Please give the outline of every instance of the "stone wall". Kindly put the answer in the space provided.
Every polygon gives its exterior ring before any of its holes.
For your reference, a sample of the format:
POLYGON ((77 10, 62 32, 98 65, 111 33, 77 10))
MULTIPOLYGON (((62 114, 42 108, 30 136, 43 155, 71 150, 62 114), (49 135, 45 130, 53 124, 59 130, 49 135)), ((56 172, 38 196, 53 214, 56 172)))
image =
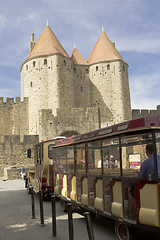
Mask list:
POLYGON ((143 117, 149 116, 153 115, 151 116, 160 115, 160 105, 157 105, 157 109, 155 110, 143 109, 139 110, 141 109, 132 109, 132 119, 135 119, 143 117))
POLYGON ((62 135, 65 136, 71 136, 77 134, 79 134, 97 129, 99 128, 99 110, 96 106, 91 108, 81 108, 61 109, 57 109, 57 116, 52 115, 52 110, 40 110, 39 112, 40 126, 40 133, 39 137, 40 141, 43 139, 45 140, 52 139, 55 137, 62 135))
POLYGON ((4 172, 4 168, 12 167, 21 168, 28 168, 34 165, 34 155, 32 150, 32 153, 31 158, 27 158, 27 150, 29 149, 33 149, 33 146, 39 142, 39 136, 35 135, 31 136, 27 135, 22 136, 18 135, 0 135, 0 177, 3 177, 4 172))
POLYGON ((28 113, 28 99, 26 98, 24 98, 23 102, 20 101, 20 97, 16 97, 14 102, 14 98, 6 98, 6 102, 3 102, 3 98, 1 96, 0 101, 0 135, 21 135, 25 135, 29 134, 29 130, 28 113))

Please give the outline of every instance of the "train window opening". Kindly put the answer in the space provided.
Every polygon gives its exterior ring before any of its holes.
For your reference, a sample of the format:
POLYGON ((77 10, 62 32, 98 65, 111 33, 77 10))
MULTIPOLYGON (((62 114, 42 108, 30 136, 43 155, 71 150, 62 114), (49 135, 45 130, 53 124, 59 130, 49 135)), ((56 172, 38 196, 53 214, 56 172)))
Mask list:
POLYGON ((133 135, 123 136, 121 139, 121 143, 128 144, 132 143, 133 145, 134 143, 137 144, 135 143, 139 144, 141 142, 149 140, 152 140, 152 134, 150 133, 142 133, 144 134, 133 135))
POLYGON ((76 168, 76 179, 77 187, 76 185, 77 197, 77 201, 81 202, 82 191, 82 187, 84 180, 85 182, 86 168, 86 163, 85 148, 85 144, 76 144, 75 147, 75 152, 76 168))
POLYGON ((75 164, 74 163, 74 146, 70 146, 72 147, 67 148, 67 163, 68 173, 74 173, 75 164))
POLYGON ((67 171, 67 160, 66 162, 67 158, 66 160, 67 156, 67 151, 66 147, 60 147, 58 150, 58 154, 57 158, 59 163, 58 168, 61 173, 66 173, 67 171))
POLYGON ((98 133, 99 136, 107 134, 112 133, 113 130, 111 126, 110 128, 99 130, 98 133))
POLYGON ((141 135, 126 136, 121 138, 122 146, 122 163, 123 175, 130 176, 134 176, 135 169, 137 171, 139 171, 140 170, 141 164, 143 161, 147 159, 146 150, 145 151, 147 143, 151 141, 152 139, 151 135, 149 134, 139 134, 141 135))
POLYGON ((77 167, 77 171, 80 172, 83 170, 85 170, 86 166, 85 153, 85 145, 83 144, 80 144, 76 145, 76 159, 77 167))
POLYGON ((103 140, 102 143, 103 161, 103 169, 104 175, 109 175, 120 176, 120 155, 119 142, 119 138, 111 138, 109 139, 103 140))
POLYGON ((90 174, 95 172, 97 175, 97 173, 102 174, 101 170, 97 170, 101 168, 102 168, 101 161, 102 157, 101 150, 102 149, 101 146, 101 141, 99 140, 95 140, 97 141, 88 142, 87 144, 88 148, 87 146, 88 154, 88 171, 90 174))
POLYGON ((49 144, 48 147, 48 158, 51 159, 53 158, 53 148, 54 144, 49 144))
POLYGON ((81 137, 81 136, 78 135, 78 136, 73 137, 72 140, 74 142, 80 141, 81 137))

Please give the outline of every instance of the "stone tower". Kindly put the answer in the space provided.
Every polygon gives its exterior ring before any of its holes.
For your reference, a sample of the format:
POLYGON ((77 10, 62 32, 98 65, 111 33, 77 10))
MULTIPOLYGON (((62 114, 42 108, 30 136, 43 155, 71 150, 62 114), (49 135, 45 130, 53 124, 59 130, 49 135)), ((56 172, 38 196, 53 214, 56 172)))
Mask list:
POLYGON ((28 57, 23 63, 21 69, 21 95, 22 99, 27 96, 29 100, 29 134, 35 134, 39 133, 39 124, 38 111, 41 109, 52 109, 53 114, 56 115, 56 109, 59 108, 65 107, 65 104, 68 108, 73 106, 74 97, 70 98, 66 96, 68 90, 73 92, 73 82, 67 83, 67 81, 72 81, 72 74, 70 70, 70 75, 67 71, 67 76, 65 81, 59 81, 64 78, 66 69, 64 69, 67 64, 71 69, 72 61, 69 57, 48 25, 47 25, 44 30, 36 44, 33 48, 28 57), (64 95, 63 100, 60 96, 60 91, 63 90, 64 95))
POLYGON ((29 134, 39 134, 41 139, 49 139, 62 134, 67 131, 70 131, 70 134, 90 131, 100 127, 104 127, 108 125, 126 120, 131 119, 131 115, 130 96, 128 78, 128 65, 122 58, 112 43, 103 31, 100 36, 87 61, 86 61, 75 46, 70 57, 64 49, 49 26, 47 25, 35 45, 34 34, 31 35, 30 54, 23 63, 21 69, 21 99, 28 98, 29 132, 29 134))
POLYGON ((118 52, 115 47, 115 43, 111 42, 103 30, 89 57, 87 62, 90 66, 90 72, 89 76, 92 83, 91 96, 91 106, 95 106, 100 108, 101 116, 101 127, 106 126, 106 119, 111 124, 124 121, 125 120, 131 119, 131 115, 130 94, 128 76, 128 65, 123 59, 118 52))

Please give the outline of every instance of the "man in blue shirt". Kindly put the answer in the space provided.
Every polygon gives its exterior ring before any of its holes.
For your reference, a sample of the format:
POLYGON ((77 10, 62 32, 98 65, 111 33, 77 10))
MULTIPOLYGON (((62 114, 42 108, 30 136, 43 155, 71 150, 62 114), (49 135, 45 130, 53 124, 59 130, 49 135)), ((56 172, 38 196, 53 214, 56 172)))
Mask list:
MULTIPOLYGON (((148 159, 143 162, 141 166, 140 171, 138 174, 138 177, 142 179, 142 178, 146 178, 150 180, 154 178, 155 178, 155 172, 154 155, 154 147, 153 143, 148 143, 146 146, 146 153, 148 157, 148 159)), ((157 157, 157 162, 158 174, 159 179, 160 177, 160 157, 158 154, 157 157)))

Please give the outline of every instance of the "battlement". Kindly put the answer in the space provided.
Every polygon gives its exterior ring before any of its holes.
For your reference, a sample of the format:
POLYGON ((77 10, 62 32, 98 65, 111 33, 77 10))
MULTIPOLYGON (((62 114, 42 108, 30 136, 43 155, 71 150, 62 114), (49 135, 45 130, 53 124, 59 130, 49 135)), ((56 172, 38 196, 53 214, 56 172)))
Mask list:
POLYGON ((24 103, 28 102, 28 98, 26 97, 25 96, 23 101, 20 101, 20 97, 16 97, 14 98, 16 99, 7 97, 5 102, 3 98, 4 97, 0 97, 0 104, 10 104, 11 105, 19 103, 24 103))
POLYGON ((157 105, 157 109, 156 110, 150 109, 152 110, 148 109, 132 109, 132 119, 135 119, 143 117, 151 116, 160 115, 160 105, 157 105))
POLYGON ((4 101, 3 97, 0 97, 0 123, 1 121, 0 128, 0 133, 3 135, 24 135, 29 133, 28 113, 28 98, 24 98, 24 100, 22 101, 20 101, 20 97, 12 98, 6 98, 6 101, 4 101))

